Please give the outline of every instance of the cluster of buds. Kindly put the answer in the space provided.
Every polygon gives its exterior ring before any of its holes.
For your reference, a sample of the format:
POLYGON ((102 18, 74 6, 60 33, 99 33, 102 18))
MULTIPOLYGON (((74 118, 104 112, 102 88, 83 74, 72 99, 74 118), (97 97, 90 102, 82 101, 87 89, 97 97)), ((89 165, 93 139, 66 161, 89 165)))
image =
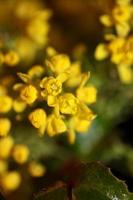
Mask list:
POLYGON ((115 5, 109 14, 102 15, 100 18, 101 23, 105 26, 106 30, 104 37, 105 37, 106 42, 102 43, 99 44, 96 49, 95 54, 95 58, 98 60, 102 60, 107 58, 110 57, 111 62, 117 66, 118 73, 120 78, 123 83, 132 83, 133 81, 133 73, 132 69, 133 61, 133 36, 132 32, 133 22, 132 24, 133 18, 133 6, 130 0, 116 0, 116 4, 115 5))
POLYGON ((49 29, 49 25, 48 20, 51 14, 51 11, 44 9, 42 4, 38 1, 25 1, 14 0, 14 4, 9 1, 0 2, 1 17, 0 22, 2 29, 0 37, 0 187, 7 192, 15 190, 20 186, 22 179, 22 175, 19 169, 20 169, 22 165, 28 170, 30 175, 34 177, 39 177, 44 175, 46 171, 46 167, 39 161, 33 160, 31 154, 29 145, 17 141, 14 135, 17 126, 18 129, 23 126, 28 129, 33 130, 35 129, 39 136, 43 136, 45 133, 51 137, 65 133, 70 144, 75 143, 76 133, 87 133, 95 116, 89 105, 96 101, 97 90, 94 86, 88 83, 90 73, 82 71, 82 65, 78 60, 71 62, 69 57, 65 54, 58 54, 52 47, 48 47, 46 53, 39 51, 42 56, 46 54, 46 58, 38 58, 37 50, 44 48, 47 41, 47 36, 49 29), (11 168, 11 163, 16 167, 11 168))
POLYGON ((45 65, 36 65, 29 69, 27 73, 17 73, 19 77, 24 83, 16 83, 13 87, 16 92, 18 96, 18 101, 21 101, 20 110, 25 110, 29 105, 32 110, 28 115, 28 118, 30 122, 37 130, 40 136, 43 136, 45 132, 51 137, 66 132, 70 143, 74 143, 75 139, 75 133, 80 132, 82 133, 87 131, 91 123, 95 116, 91 110, 87 105, 96 102, 96 88, 91 85, 87 86, 86 85, 89 77, 89 73, 81 73, 81 63, 77 62, 71 63, 69 57, 64 54, 58 54, 53 49, 52 55, 48 55, 48 57, 45 62, 45 65))
POLYGON ((41 164, 29 159, 30 155, 30 151, 28 146, 24 144, 16 143, 12 134, 16 121, 19 127, 22 123, 25 127, 25 121, 26 119, 31 127, 36 129, 39 136, 43 136, 45 132, 51 137, 64 133, 67 135, 69 143, 74 144, 76 133, 86 133, 88 130, 95 116, 92 111, 88 106, 96 101, 97 89, 92 85, 87 83, 90 75, 90 73, 82 71, 81 63, 78 61, 70 62, 70 58, 65 54, 58 54, 53 48, 49 47, 47 50, 47 57, 41 66, 41 64, 37 64, 26 70, 22 67, 18 68, 21 59, 17 53, 13 51, 5 52, 1 51, 2 62, 1 63, 0 96, 0 174, 1 180, 0 184, 6 191, 14 190, 21 184, 21 176, 19 172, 15 171, 8 171, 9 160, 11 159, 19 165, 22 165, 29 162, 28 169, 31 175, 36 177, 44 175, 46 168, 41 164), (17 71, 22 68, 22 72, 17 71))

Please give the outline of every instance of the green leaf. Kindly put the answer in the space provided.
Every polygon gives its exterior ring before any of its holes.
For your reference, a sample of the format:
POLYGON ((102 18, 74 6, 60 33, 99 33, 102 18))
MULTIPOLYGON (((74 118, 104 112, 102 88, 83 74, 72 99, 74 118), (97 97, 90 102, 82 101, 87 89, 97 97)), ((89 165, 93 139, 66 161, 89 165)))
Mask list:
POLYGON ((84 200, 85 199, 86 200, 87 199, 86 197, 87 195, 89 199, 94 199, 92 200, 98 199, 105 200, 103 199, 116 200, 132 200, 133 198, 133 194, 129 193, 127 189, 127 187, 123 181, 121 181, 115 177, 113 175, 110 170, 98 162, 91 162, 86 165, 84 180, 82 180, 82 183, 80 187, 75 190, 75 194, 77 198, 78 199, 79 199, 86 194, 85 198, 81 198, 84 200))
POLYGON ((91 163, 84 164, 80 164, 80 168, 79 175, 77 175, 75 182, 68 181, 68 179, 66 183, 58 184, 60 185, 56 184, 52 187, 49 188, 44 191, 41 192, 41 195, 36 195, 38 196, 34 199, 37 200, 65 200, 63 199, 70 200, 133 200, 133 194, 129 192, 128 191, 127 187, 123 181, 121 181, 115 177, 113 175, 110 171, 111 170, 107 168, 100 163, 98 162, 89 162, 91 163))

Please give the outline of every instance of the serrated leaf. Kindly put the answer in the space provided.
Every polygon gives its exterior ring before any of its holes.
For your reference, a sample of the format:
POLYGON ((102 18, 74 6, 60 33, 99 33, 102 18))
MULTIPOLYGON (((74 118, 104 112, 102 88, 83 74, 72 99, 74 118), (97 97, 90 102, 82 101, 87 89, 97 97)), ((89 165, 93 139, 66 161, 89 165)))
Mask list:
MULTIPOLYGON (((75 190, 75 194, 77 198, 77 200, 80 200, 81 198, 81 194, 86 194, 88 197, 89 198, 94 200, 97 199, 105 200, 103 199, 116 200, 132 200, 133 198, 133 194, 129 193, 126 184, 122 181, 121 181, 114 176, 113 175, 110 170, 103 165, 98 162, 91 162, 86 165, 86 168, 84 176, 84 180, 82 180, 82 184, 76 189, 75 190)), ((86 198, 82 198, 83 200, 85 199, 86 200, 86 198)))
POLYGON ((67 181, 67 183, 64 183, 63 187, 55 187, 54 186, 52 190, 45 190, 39 197, 34 199, 36 200, 61 200, 65 199, 78 200, 133 200, 133 194, 129 192, 128 191, 127 187, 123 181, 121 181, 115 177, 113 175, 110 170, 98 162, 91 162, 87 164, 80 164, 81 169, 80 172, 78 182, 76 178, 76 183, 71 185, 71 181, 67 181), (67 195, 70 194, 70 197, 67 195), (71 195, 70 193, 71 190, 71 195))

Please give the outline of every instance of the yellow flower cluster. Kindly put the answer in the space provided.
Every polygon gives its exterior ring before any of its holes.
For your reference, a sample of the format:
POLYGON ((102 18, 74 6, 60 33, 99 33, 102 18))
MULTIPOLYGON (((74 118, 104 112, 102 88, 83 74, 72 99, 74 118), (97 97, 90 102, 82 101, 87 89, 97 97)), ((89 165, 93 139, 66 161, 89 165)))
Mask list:
POLYGON ((70 60, 68 56, 64 54, 58 54, 53 49, 53 53, 48 55, 45 66, 33 66, 26 74, 18 72, 19 77, 24 83, 17 83, 14 85, 14 89, 19 96, 20 100, 28 106, 33 107, 32 110, 29 114, 28 118, 31 123, 38 131, 41 136, 46 132, 50 136, 57 135, 66 132, 68 136, 70 143, 73 143, 75 140, 75 132, 87 132, 90 125, 95 116, 87 104, 91 104, 96 101, 97 89, 91 85, 86 85, 89 77, 89 73, 81 73, 81 64, 78 62, 71 64, 70 60), (76 72, 75 74, 70 71, 76 72), (40 68, 39 73, 37 72, 40 68), (39 104, 39 107, 36 105, 39 104))
POLYGON ((19 61, 19 57, 20 57, 24 60, 23 61, 27 61, 33 59, 34 56, 36 51, 45 45, 46 45, 48 39, 49 25, 48 21, 51 15, 51 11, 45 8, 44 9, 44 4, 40 1, 32 0, 34 1, 26 0, 21 1, 17 0, 13 0, 13 2, 7 1, 0 2, 0 11, 1 15, 0 24, 3 28, 6 23, 6 29, 1 30, 2 38, 2 42, 6 44, 7 47, 9 42, 8 40, 8 43, 4 37, 4 36, 8 28, 8 33, 12 39, 13 40, 12 45, 12 49, 13 49, 19 54, 17 55, 16 55, 12 52, 5 56, 5 63, 10 63, 10 66, 14 66, 19 61), (14 36, 14 32, 17 37, 15 39, 14 36), (11 62, 9 61, 12 60, 11 62), (25 59, 26 56, 26 60, 25 59))
MULTIPOLYGON (((31 176, 38 177, 45 175, 46 170, 45 166, 35 161, 29 159, 30 151, 27 145, 18 143, 14 139, 10 133, 13 131, 14 125, 14 120, 16 120, 21 124, 26 118, 31 124, 36 129, 40 136, 43 136, 45 132, 51 137, 61 134, 65 132, 68 138, 69 143, 74 143, 76 134, 76 132, 82 133, 87 132, 95 116, 92 111, 88 106, 96 101, 97 91, 95 87, 87 84, 90 74, 87 72, 82 72, 81 63, 76 61, 73 63, 70 62, 70 58, 64 54, 58 54, 55 50, 50 47, 47 51, 47 58, 43 65, 35 65, 28 69, 27 73, 15 72, 19 69, 14 70, 11 75, 5 75, 7 71, 4 62, 1 63, 2 77, 0 80, 0 180, 1 178, 0 186, 6 191, 11 191, 17 189, 21 182, 22 177, 19 171, 10 171, 8 160, 11 159, 19 165, 24 164, 28 162, 27 169, 31 176), (15 119, 12 116, 12 112, 16 116, 15 119)), ((13 63, 11 58, 8 64, 13 63)))
POLYGON ((40 177, 44 175, 47 168, 38 161, 31 160, 31 154, 29 145, 22 142, 18 143, 14 135, 14 130, 19 130, 20 126, 27 126, 26 120, 29 124, 31 129, 36 129, 40 136, 42 136, 46 133, 51 137, 65 133, 68 138, 68 140, 71 144, 75 142, 76 133, 86 133, 88 130, 95 116, 89 106, 96 101, 97 91, 93 85, 87 83, 90 75, 88 72, 83 72, 80 61, 71 62, 69 56, 65 54, 58 54, 52 47, 48 47, 46 51, 40 53, 47 58, 36 59, 38 55, 36 50, 44 49, 47 42, 47 37, 49 29, 49 25, 48 20, 51 14, 49 10, 44 8, 40 1, 32 0, 34 1, 26 0, 14 0, 14 2, 8 1, 0 2, 0 14, 1 12, 0 24, 2 28, 0 34, 0 186, 6 193, 17 189, 20 185, 23 178, 20 170, 21 166, 27 167, 27 170, 32 177, 40 177), (10 163, 15 163, 16 168, 14 169, 10 167, 10 163))
POLYGON ((106 14, 101 16, 100 19, 101 23, 108 29, 108 33, 104 34, 106 42, 102 43, 99 44, 96 49, 95 54, 95 58, 98 60, 102 60, 107 58, 110 57, 111 62, 115 64, 117 67, 120 78, 123 83, 132 83, 133 81, 133 73, 132 69, 133 61, 133 36, 132 32, 133 8, 131 1, 127 0, 116 0, 116 4, 113 9, 112 8, 111 14, 106 14))

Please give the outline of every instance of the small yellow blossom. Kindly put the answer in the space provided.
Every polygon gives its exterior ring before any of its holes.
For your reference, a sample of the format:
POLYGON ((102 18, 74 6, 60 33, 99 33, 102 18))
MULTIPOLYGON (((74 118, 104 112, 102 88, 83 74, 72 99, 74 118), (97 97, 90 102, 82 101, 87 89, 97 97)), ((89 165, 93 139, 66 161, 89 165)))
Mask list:
POLYGON ((21 99, 27 103, 27 104, 31 104, 34 103, 38 96, 38 92, 36 88, 32 85, 26 85, 25 87, 24 85, 24 89, 23 87, 20 94, 21 99))
POLYGON ((31 20, 28 25, 27 28, 27 32, 31 39, 40 45, 44 44, 46 41, 46 35, 48 34, 49 28, 49 24, 44 22, 44 21, 37 18, 32 20, 31 20))
POLYGON ((129 20, 131 16, 131 7, 128 5, 122 5, 124 6, 120 5, 117 5, 117 7, 116 5, 112 11, 112 16, 113 16, 115 21, 119 23, 121 23, 129 20))
POLYGON ((102 43, 98 44, 98 46, 96 47, 95 54, 95 58, 98 60, 102 60, 108 57, 109 56, 109 52, 106 45, 102 43))
POLYGON ((5 137, 1 139, 0 140, 0 158, 7 158, 9 156, 14 143, 13 138, 8 136, 9 137, 5 137))
POLYGON ((100 18, 101 23, 106 27, 115 27, 116 32, 118 35, 119 36, 124 37, 128 35, 131 29, 131 22, 133 14, 133 7, 130 0, 116 0, 116 3, 111 12, 112 13, 102 15, 100 18))
POLYGON ((59 99, 59 108, 62 114, 71 114, 73 115, 77 113, 78 109, 78 100, 73 94, 69 93, 65 93, 65 94, 60 96, 59 99))
POLYGON ((29 119, 30 121, 35 128, 39 128, 43 125, 46 124, 46 114, 44 110, 42 109, 38 109, 34 110, 31 114, 30 112, 29 119))
POLYGON ((58 95, 62 92, 62 84, 68 77, 68 73, 63 73, 59 75, 58 74, 57 78, 51 77, 53 76, 43 78, 41 82, 40 83, 40 87, 44 89, 43 90, 41 93, 42 96, 46 99, 49 106, 55 106, 57 98, 55 97, 58 95))
POLYGON ((87 105, 80 102, 78 110, 77 117, 82 120, 92 121, 96 116, 97 115, 94 115, 91 109, 86 106, 87 105))
POLYGON ((6 55, 5 53, 4 59, 4 63, 12 67, 12 66, 16 66, 17 65, 19 61, 19 57, 17 53, 13 51, 8 52, 6 55))
POLYGON ((34 66, 28 71, 28 75, 32 78, 36 77, 40 77, 44 72, 45 71, 43 67, 40 65, 36 65, 34 66))
POLYGON ((89 104, 96 102, 97 91, 95 87, 93 86, 85 86, 87 87, 78 88, 77 91, 77 98, 82 102, 89 104))
POLYGON ((46 129, 49 136, 51 137, 58 134, 65 132, 67 129, 67 128, 64 121, 59 117, 57 117, 57 116, 53 114, 49 116, 47 120, 47 127, 46 129))
POLYGON ((23 144, 18 144, 13 147, 12 155, 14 159, 17 163, 22 164, 26 162, 28 158, 29 154, 29 150, 27 146, 23 144))
POLYGON ((100 22, 104 25, 108 27, 111 27, 113 24, 112 19, 109 15, 105 14, 100 17, 100 22))
POLYGON ((13 108, 15 112, 19 113, 24 111, 26 107, 26 103, 21 100, 17 99, 19 100, 14 100, 13 103, 13 108))
POLYGON ((0 136, 7 136, 7 135, 9 132, 11 127, 11 123, 9 119, 7 118, 0 118, 0 136))
POLYGON ((52 57, 49 62, 48 60, 47 63, 48 65, 54 73, 59 74, 64 72, 69 69, 70 65, 70 60, 68 56, 64 54, 59 54, 52 56, 52 57))
POLYGON ((116 64, 118 65, 119 64, 123 64, 132 65, 133 61, 132 52, 133 54, 132 42, 133 44, 132 40, 132 36, 130 39, 130 37, 126 40, 123 38, 119 38, 119 37, 113 40, 108 44, 108 48, 111 54, 111 61, 116 64))
POLYGON ((0 113, 6 113, 10 111, 12 107, 12 98, 7 95, 3 95, 5 96, 1 96, 0 99, 0 113))
POLYGON ((130 27, 128 23, 124 22, 126 23, 117 24, 116 26, 116 30, 117 34, 121 36, 122 37, 124 37, 128 35, 130 31, 130 27))
POLYGON ((43 79, 42 80, 40 84, 41 88, 45 89, 43 93, 47 92, 45 93, 52 96, 56 96, 61 93, 62 89, 62 84, 57 78, 51 77, 46 77, 43 79))
POLYGON ((133 81, 133 72, 131 66, 125 65, 118 65, 117 67, 119 76, 121 81, 126 84, 131 84, 133 81))
POLYGON ((86 120, 81 119, 77 117, 74 117, 73 120, 74 128, 77 132, 81 133, 85 133, 89 130, 90 124, 91 126, 92 121, 86 120))
POLYGON ((66 86, 71 88, 72 87, 76 87, 80 84, 81 80, 81 63, 79 62, 76 62, 72 63, 69 69, 69 73, 70 75, 66 81, 66 86))
POLYGON ((46 50, 47 55, 50 57, 55 56, 57 53, 55 49, 53 47, 49 46, 46 50))
POLYGON ((43 176, 46 172, 46 167, 40 163, 39 163, 32 161, 29 165, 29 167, 28 167, 30 175, 34 177, 39 177, 43 176))
POLYGON ((21 182, 21 178, 20 174, 16 171, 10 171, 12 172, 8 172, 3 175, 1 180, 2 186, 4 190, 11 191, 16 190, 19 186, 21 182))
POLYGON ((6 172, 8 165, 7 167, 7 162, 5 160, 1 160, 0 158, 0 175, 1 175, 6 172))

